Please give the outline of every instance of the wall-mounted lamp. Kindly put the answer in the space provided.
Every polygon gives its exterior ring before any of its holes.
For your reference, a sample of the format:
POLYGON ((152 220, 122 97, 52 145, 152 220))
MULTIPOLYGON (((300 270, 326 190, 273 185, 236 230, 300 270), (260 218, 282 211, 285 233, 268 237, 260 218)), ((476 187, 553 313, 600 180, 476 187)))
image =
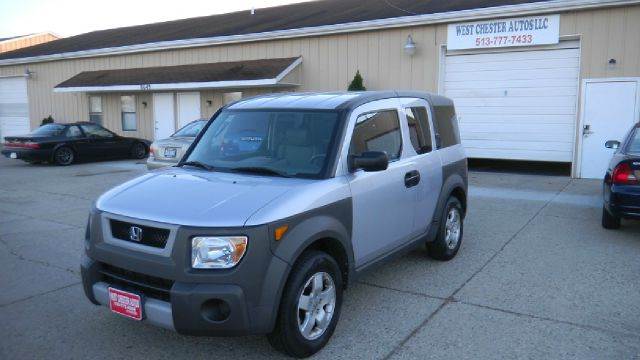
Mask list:
POLYGON ((412 56, 416 53, 417 47, 416 49, 416 44, 413 39, 411 35, 408 35, 406 42, 404 46, 404 51, 407 55, 412 56))
POLYGON ((34 74, 35 73, 31 71, 26 67, 25 66, 24 73, 24 77, 28 79, 32 78, 34 74))
POLYGON ((210 107, 212 106, 212 100, 206 100, 207 105, 210 107))
POLYGON ((145 101, 143 101, 142 104, 145 108, 148 106, 147 102, 145 101))
POLYGON ((609 58, 608 64, 611 65, 615 65, 617 62, 617 60, 613 58, 611 58, 610 60, 609 58))

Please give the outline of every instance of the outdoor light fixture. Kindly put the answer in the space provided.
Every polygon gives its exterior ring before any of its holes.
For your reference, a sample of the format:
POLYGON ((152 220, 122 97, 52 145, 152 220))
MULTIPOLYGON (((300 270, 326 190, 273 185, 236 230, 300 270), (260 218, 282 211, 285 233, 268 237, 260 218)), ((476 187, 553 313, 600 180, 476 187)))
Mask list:
POLYGON ((609 65, 615 65, 617 62, 617 60, 613 58, 608 61, 609 65))
POLYGON ((404 51, 407 55, 412 56, 416 53, 416 44, 413 40, 412 36, 410 35, 408 35, 407 40, 404 46, 404 51))
POLYGON ((24 72, 24 77, 28 79, 33 77, 34 72, 30 71, 26 66, 24 72))
POLYGON ((144 101, 142 103, 145 108, 146 108, 148 104, 146 103, 148 102, 144 101))
POLYGON ((206 100, 206 102, 209 107, 212 106, 212 100, 206 100))

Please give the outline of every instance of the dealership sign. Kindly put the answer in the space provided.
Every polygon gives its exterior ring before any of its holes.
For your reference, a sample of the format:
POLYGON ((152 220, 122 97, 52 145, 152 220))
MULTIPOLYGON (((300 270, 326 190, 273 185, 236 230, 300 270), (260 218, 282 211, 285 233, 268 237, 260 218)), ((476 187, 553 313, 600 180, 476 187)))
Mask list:
POLYGON ((549 15, 547 16, 539 16, 471 22, 448 25, 448 35, 447 46, 448 50, 489 48, 554 44, 559 43, 559 29, 560 15, 549 15))

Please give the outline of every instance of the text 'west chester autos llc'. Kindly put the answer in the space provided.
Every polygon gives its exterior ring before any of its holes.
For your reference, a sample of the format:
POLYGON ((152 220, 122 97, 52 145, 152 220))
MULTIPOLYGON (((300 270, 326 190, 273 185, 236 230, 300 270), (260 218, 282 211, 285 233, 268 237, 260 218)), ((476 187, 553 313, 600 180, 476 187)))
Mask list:
POLYGON ((548 35, 558 32, 559 24, 559 16, 556 15, 538 17, 520 18, 498 21, 489 21, 472 23, 456 24, 454 30, 449 32, 449 37, 458 40, 448 44, 448 49, 465 48, 512 46, 524 45, 557 43, 557 38, 548 35), (456 43, 466 43, 466 46, 457 47, 456 43))

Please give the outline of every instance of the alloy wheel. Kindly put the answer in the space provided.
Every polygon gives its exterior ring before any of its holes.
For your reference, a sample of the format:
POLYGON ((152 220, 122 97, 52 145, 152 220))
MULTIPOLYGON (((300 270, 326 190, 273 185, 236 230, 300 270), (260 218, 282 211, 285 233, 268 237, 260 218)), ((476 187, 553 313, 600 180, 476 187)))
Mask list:
POLYGON ((445 241, 449 249, 455 249, 459 242, 461 234, 461 217, 459 209, 453 206, 449 211, 447 215, 445 226, 445 241))
POLYGON ((325 272, 318 272, 311 276, 305 284, 298 300, 298 324, 300 332, 306 340, 314 340, 323 335, 329 326, 334 313, 336 302, 336 291, 334 282, 331 276, 325 272))

